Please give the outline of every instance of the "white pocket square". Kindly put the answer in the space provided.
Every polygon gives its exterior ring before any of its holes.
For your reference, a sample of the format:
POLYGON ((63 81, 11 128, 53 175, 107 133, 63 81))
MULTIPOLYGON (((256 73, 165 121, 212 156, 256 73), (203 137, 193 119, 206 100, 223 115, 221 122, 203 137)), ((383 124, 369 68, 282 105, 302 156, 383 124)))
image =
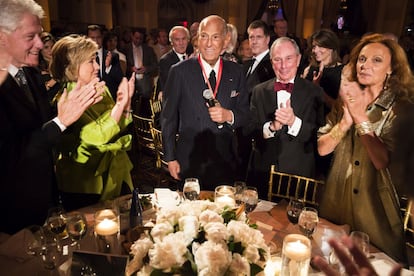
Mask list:
POLYGON ((234 90, 232 91, 231 92, 230 97, 233 98, 233 97, 237 97, 239 94, 240 93, 235 90, 234 90))

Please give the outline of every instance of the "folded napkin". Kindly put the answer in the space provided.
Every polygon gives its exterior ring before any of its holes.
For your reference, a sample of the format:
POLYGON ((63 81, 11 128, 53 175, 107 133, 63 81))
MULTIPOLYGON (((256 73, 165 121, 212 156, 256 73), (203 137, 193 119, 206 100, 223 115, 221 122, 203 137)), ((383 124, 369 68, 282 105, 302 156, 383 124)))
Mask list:
MULTIPOLYGON (((385 254, 383 253, 374 253, 375 258, 371 261, 371 263, 375 269, 379 276, 388 276, 391 270, 396 264, 392 259, 385 254)), ((412 276, 414 275, 414 271, 408 270, 403 268, 400 275, 403 276, 412 276)))
POLYGON ((155 188, 154 191, 154 197, 155 197, 154 201, 156 206, 160 208, 169 208, 177 206, 180 202, 180 197, 178 193, 174 192, 167 188, 155 188))
MULTIPOLYGON (((23 229, 15 234, 11 236, 10 236, 6 239, 1 238, 3 240, 0 244, 0 255, 13 259, 20 263, 22 263, 28 260, 34 258, 26 253, 26 246, 24 245, 25 237, 25 236, 30 235, 32 235, 29 230, 25 229, 23 229)), ((3 235, 2 233, 2 237, 6 237, 3 235)))
POLYGON ((271 210, 273 207, 277 205, 277 203, 272 202, 264 200, 260 200, 257 205, 257 207, 252 211, 255 212, 266 211, 266 212, 271 210))

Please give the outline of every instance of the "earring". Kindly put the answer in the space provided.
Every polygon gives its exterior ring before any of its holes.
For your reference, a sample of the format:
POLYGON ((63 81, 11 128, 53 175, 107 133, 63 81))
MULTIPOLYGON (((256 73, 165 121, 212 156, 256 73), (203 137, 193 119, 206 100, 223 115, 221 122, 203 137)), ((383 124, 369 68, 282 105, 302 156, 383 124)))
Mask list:
POLYGON ((389 83, 389 79, 391 75, 391 73, 386 73, 386 77, 384 81, 383 90, 386 90, 390 87, 388 87, 389 83))

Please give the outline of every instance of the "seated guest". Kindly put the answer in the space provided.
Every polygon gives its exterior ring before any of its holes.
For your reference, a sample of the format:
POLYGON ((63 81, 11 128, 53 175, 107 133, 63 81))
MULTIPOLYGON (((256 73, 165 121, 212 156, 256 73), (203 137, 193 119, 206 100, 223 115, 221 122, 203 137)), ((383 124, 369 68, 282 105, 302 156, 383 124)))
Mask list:
MULTIPOLYGON (((103 100, 87 109, 83 115, 65 132, 61 141, 58 146, 59 156, 56 166, 58 185, 65 208, 70 210, 119 196, 124 184, 127 192, 133 188, 130 172, 132 165, 126 152, 131 145, 131 135, 122 136, 122 132, 132 121, 130 108, 134 87, 134 74, 128 83, 124 77, 118 88, 116 103, 112 98, 107 87, 101 84, 95 88, 101 91, 103 100)), ((52 74, 66 89, 69 93, 76 87, 82 88, 92 79, 97 77, 99 69, 96 59, 97 44, 89 38, 77 36, 66 36, 58 41, 53 48, 50 70, 52 74)))
POLYGON ((39 67, 42 76, 42 80, 45 84, 46 89, 48 92, 48 98, 51 103, 58 90, 59 90, 59 86, 55 80, 51 76, 49 72, 49 66, 51 59, 52 48, 56 41, 50 33, 46 32, 42 32, 40 36, 44 45, 43 49, 41 49, 39 56, 39 67))
POLYGON ((364 37, 352 50, 349 64, 344 68, 340 91, 341 98, 327 116, 327 124, 319 129, 318 150, 320 155, 326 155, 334 151, 333 163, 325 187, 325 191, 320 206, 320 215, 338 224, 350 224, 351 229, 366 232, 374 245, 399 262, 407 263, 407 258, 404 233, 397 195, 401 195, 402 188, 395 185, 399 179, 390 170, 395 165, 390 155, 399 144, 394 138, 392 130, 403 114, 400 109, 414 94, 414 81, 403 49, 394 41, 377 34, 371 34, 364 37))

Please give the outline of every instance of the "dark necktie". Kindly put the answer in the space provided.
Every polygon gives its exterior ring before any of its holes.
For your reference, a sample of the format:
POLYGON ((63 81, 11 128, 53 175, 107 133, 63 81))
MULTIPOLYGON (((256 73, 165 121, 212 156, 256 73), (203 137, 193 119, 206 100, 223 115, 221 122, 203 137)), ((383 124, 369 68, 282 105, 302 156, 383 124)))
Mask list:
POLYGON ((25 96, 29 99, 30 102, 34 104, 35 102, 32 94, 28 85, 27 80, 24 73, 23 69, 20 68, 15 76, 16 79, 19 85, 24 91, 25 96))
POLYGON ((216 71, 212 70, 209 77, 209 80, 211 88, 213 91, 214 92, 216 84, 216 77, 215 72, 216 71))
POLYGON ((101 72, 101 66, 99 56, 99 52, 96 52, 96 61, 99 66, 99 69, 98 76, 100 80, 102 75, 101 72))
POLYGON ((290 93, 291 93, 293 89, 293 85, 295 84, 291 83, 287 83, 275 82, 274 85, 274 91, 277 92, 281 90, 284 90, 290 93))
POLYGON ((251 62, 248 70, 246 76, 247 78, 250 74, 251 75, 253 67, 253 66, 255 63, 256 59, 255 58, 251 58, 253 59, 249 62, 251 62))
POLYGON ((186 59, 186 55, 184 53, 182 56, 182 60, 185 60, 186 59))

